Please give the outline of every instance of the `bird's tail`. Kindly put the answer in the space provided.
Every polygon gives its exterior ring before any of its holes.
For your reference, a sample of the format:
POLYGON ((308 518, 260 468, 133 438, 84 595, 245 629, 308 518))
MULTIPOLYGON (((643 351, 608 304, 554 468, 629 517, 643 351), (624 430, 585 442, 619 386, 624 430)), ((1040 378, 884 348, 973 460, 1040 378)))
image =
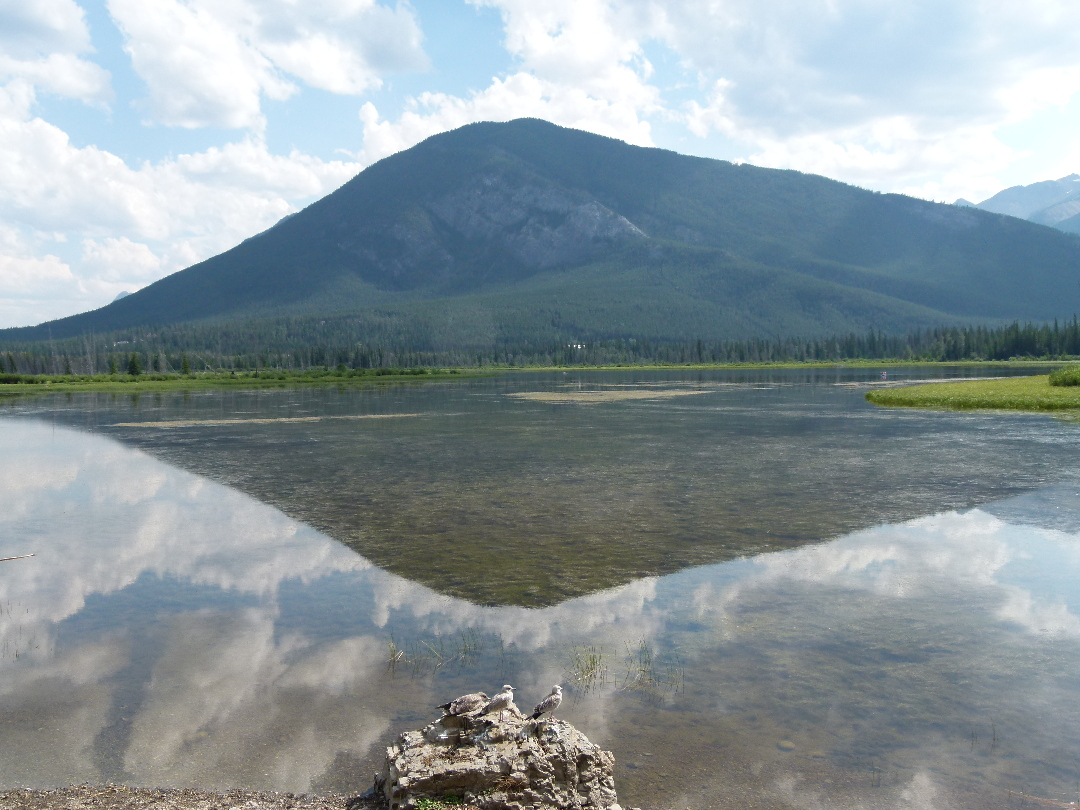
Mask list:
POLYGON ((529 719, 534 720, 539 718, 543 713, 542 711, 533 711, 535 712, 531 715, 530 715, 529 719))
POLYGON ((449 711, 451 704, 452 706, 452 701, 438 706, 436 708, 446 711, 449 711))

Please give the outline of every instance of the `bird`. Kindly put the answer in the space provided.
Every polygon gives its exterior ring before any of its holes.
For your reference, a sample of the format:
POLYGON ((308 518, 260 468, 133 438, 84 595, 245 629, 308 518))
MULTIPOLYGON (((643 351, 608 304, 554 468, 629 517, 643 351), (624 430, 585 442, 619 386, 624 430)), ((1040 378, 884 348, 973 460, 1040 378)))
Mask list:
POLYGON ((486 693, 482 692, 477 692, 464 695, 459 697, 454 700, 436 707, 443 710, 449 715, 459 715, 468 713, 476 710, 486 705, 490 699, 486 693))
POLYGON ((562 697, 562 687, 557 684, 552 687, 551 693, 535 706, 534 711, 530 718, 534 720, 540 718, 543 714, 548 713, 552 715, 551 719, 555 719, 553 713, 561 705, 562 697))
POLYGON ((481 715, 485 715, 492 712, 506 710, 513 702, 513 693, 514 687, 508 684, 502 686, 502 691, 495 695, 483 708, 481 715))

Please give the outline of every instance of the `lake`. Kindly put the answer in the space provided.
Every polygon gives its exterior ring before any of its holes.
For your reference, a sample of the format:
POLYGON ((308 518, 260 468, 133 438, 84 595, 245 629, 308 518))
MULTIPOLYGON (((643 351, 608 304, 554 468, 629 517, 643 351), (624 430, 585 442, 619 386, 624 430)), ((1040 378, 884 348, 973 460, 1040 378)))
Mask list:
MULTIPOLYGON (((54 395, 0 405, 0 556, 38 555, 0 564, 0 788, 109 781, 158 786, 362 792, 396 734, 428 722, 438 704, 465 692, 513 683, 526 709, 561 681, 568 692, 559 714, 616 754, 619 799, 646 807, 1015 807, 1080 799, 1080 463, 1080 424, 1044 415, 890 411, 869 406, 862 397, 878 370, 810 370, 516 374, 448 383, 127 396, 54 395)), ((955 376, 970 369, 893 368, 889 377, 955 376)))

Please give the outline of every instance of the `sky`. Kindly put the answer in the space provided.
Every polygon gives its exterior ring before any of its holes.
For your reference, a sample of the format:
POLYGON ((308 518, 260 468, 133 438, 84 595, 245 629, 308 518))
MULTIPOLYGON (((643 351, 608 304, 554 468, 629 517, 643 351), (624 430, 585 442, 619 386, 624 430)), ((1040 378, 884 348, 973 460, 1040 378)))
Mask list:
POLYGON ((368 165, 434 134, 475 121, 531 117, 683 153, 821 174, 871 189, 949 202, 961 197, 978 202, 1007 187, 1080 172, 1080 2, 1068 0, 400 0, 0 0, 0 327, 28 325, 92 309, 239 243, 332 191, 368 165))

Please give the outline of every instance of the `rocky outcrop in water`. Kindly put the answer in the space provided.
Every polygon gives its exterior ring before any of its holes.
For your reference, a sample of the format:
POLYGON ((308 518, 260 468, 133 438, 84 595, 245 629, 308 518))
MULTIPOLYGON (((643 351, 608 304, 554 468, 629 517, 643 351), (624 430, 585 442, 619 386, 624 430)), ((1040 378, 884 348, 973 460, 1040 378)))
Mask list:
POLYGON ((517 810, 558 808, 562 810, 619 810, 613 777, 614 755, 594 744, 568 722, 559 720, 535 721, 524 718, 512 703, 508 710, 486 716, 476 712, 457 716, 446 715, 421 730, 403 733, 395 745, 387 749, 386 763, 378 783, 392 810, 416 808, 423 799, 461 801, 480 810, 517 810))

